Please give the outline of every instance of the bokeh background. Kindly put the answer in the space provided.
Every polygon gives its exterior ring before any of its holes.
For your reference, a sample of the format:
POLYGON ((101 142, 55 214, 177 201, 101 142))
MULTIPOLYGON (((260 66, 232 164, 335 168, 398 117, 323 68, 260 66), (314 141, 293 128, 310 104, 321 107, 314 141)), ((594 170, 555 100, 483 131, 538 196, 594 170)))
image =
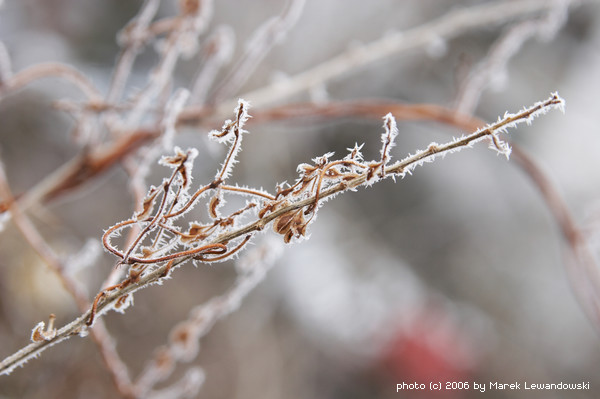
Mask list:
MULTIPOLYGON (((527 381, 531 383, 590 382, 590 391, 445 391, 435 398, 594 398, 600 394, 600 343, 598 331, 585 316, 570 287, 565 268, 565 246, 556 223, 534 185, 517 165, 480 146, 435 161, 396 183, 388 181, 338 197, 323 207, 307 241, 288 245, 266 279, 233 315, 218 323, 201 344, 201 353, 193 362, 207 373, 199 398, 427 398, 432 393, 396 392, 398 382, 461 381, 477 383, 527 381)), ((566 113, 553 112, 514 132, 510 138, 534 155, 561 193, 598 254, 600 117, 598 112, 600 80, 599 4, 590 1, 572 9, 563 28, 549 41, 529 40, 483 95, 475 115, 488 120, 543 99, 556 90, 567 102, 566 113)), ((137 11, 142 1, 44 0, 5 0, 0 12, 0 38, 10 54, 15 72, 39 62, 58 61, 77 66, 102 90, 106 90, 117 51, 116 34, 137 11)), ((353 47, 433 20, 451 11, 487 1, 381 0, 308 0, 302 15, 284 43, 274 48, 243 88, 242 93, 298 73, 353 47)), ((484 57, 506 26, 480 29, 373 63, 287 102, 316 99, 344 100, 377 98, 452 106, 465 73, 484 57)), ((296 178, 296 165, 331 150, 342 156, 347 148, 364 141, 367 159, 378 157, 381 122, 348 118, 323 121, 298 119, 250 126, 233 180, 272 191, 276 183, 296 178)), ((52 102, 76 93, 54 81, 43 81, 0 100, 0 154, 14 193, 23 193, 78 152, 70 136, 72 118, 52 108, 52 102)), ((185 318, 190 308, 228 289, 236 276, 231 262, 196 268, 185 266, 168 283, 140 291, 125 315, 110 313, 105 320, 134 376, 176 323, 185 318)), ((32 327, 53 312, 61 325, 79 315, 71 299, 10 223, 0 234, 0 358, 27 344, 32 327)), ((86 188, 45 206, 31 215, 44 236, 65 259, 83 250, 102 251, 98 240, 105 228, 130 216, 134 207, 124 171, 116 168, 86 188)), ((105 398, 117 395, 91 340, 74 338, 51 349, 10 376, 0 377, 0 398, 105 398)), ((235 55, 241 54, 245 39, 263 22, 283 9, 283 0, 224 0, 217 2, 211 27, 228 24, 236 35, 235 55)), ((438 124, 400 122, 395 158, 463 133, 438 124)), ((186 129, 175 139, 178 145, 199 147, 200 154, 194 173, 196 181, 209 182, 223 155, 222 148, 208 144, 203 129, 186 129)), ((115 261, 104 252, 93 265, 77 272, 92 298, 115 261)), ((131 85, 142 82, 157 59, 151 50, 141 55, 131 85)), ((196 71, 198 59, 190 59, 177 70, 176 82, 186 82, 196 71)), ((164 0, 158 15, 173 14, 174 5, 164 0)), ((167 172, 157 167, 149 181, 157 184, 167 172)), ((182 365, 173 378, 181 376, 189 365, 182 365)), ((261 239, 282 238, 268 231, 261 239)))

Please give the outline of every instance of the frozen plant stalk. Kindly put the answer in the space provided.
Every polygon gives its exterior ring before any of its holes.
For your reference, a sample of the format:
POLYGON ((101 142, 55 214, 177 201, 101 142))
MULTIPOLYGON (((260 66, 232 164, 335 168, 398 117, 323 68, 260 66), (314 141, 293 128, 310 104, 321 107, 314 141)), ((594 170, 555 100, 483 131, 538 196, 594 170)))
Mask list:
MULTIPOLYGON (((432 143, 427 148, 389 165, 389 150, 393 145, 397 129, 395 119, 390 115, 385 116, 380 160, 365 162, 360 152, 362 145, 351 148, 348 155, 340 160, 330 160, 332 153, 313 159, 314 163, 299 165, 299 177, 293 185, 280 185, 274 195, 258 190, 242 187, 225 185, 224 181, 232 165, 241 140, 242 127, 248 116, 246 103, 241 100, 235 111, 235 120, 226 122, 221 132, 212 135, 229 142, 231 146, 224 163, 212 182, 202 186, 190 195, 192 162, 196 152, 192 149, 185 151, 179 150, 172 156, 162 158, 161 163, 174 169, 171 177, 164 180, 161 186, 152 188, 144 201, 143 210, 129 220, 121 222, 106 231, 103 242, 106 248, 119 258, 119 263, 129 265, 129 274, 125 280, 100 292, 91 309, 59 330, 54 330, 0 362, 0 374, 7 374, 47 348, 76 334, 84 334, 97 316, 111 309, 122 310, 129 303, 131 293, 160 282, 174 269, 190 259, 203 263, 221 261, 230 258, 247 245, 254 234, 272 223, 275 232, 283 235, 285 243, 304 237, 308 226, 314 219, 321 204, 339 193, 370 185, 388 177, 405 176, 417 166, 449 153, 458 151, 486 138, 490 139, 492 149, 508 156, 510 148, 497 136, 523 122, 530 123, 536 117, 554 108, 564 109, 564 101, 554 92, 547 100, 539 102, 514 114, 507 113, 497 121, 469 135, 457 138, 445 144, 432 143), (179 217, 197 205, 200 199, 219 193, 231 195, 242 195, 249 198, 244 207, 226 216, 212 215, 212 220, 205 222, 193 222, 186 227, 175 224, 179 217), (111 237, 134 224, 141 224, 141 232, 128 249, 122 251, 112 244, 111 237)), ((36 331, 43 332, 43 327, 38 324, 36 331)), ((209 201, 209 207, 217 197, 213 196, 209 201)))

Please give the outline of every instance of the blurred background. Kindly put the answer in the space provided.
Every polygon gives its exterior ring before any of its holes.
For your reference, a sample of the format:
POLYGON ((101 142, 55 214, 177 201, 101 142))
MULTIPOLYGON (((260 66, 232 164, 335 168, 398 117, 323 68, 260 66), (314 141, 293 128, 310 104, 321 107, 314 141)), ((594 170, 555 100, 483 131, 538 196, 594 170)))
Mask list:
MULTIPOLYGON (((495 155, 484 143, 419 168, 410 176, 339 196, 322 208, 305 241, 288 245, 267 277, 234 314, 219 322, 201 342, 201 352, 193 362, 207 373, 199 398, 428 398, 432 392, 396 392, 396 384, 433 381, 558 383, 591 382, 588 391, 442 391, 434 397, 455 398, 594 398, 600 391, 600 349, 598 332, 578 305, 566 274, 565 245, 556 223, 536 187, 515 163, 495 155)), ((566 113, 552 112, 513 132, 510 138, 536 158, 562 195, 598 254, 600 120, 597 93, 600 83, 599 4, 591 2, 572 8, 562 29, 550 40, 528 40, 483 94, 474 115, 490 121, 559 92, 566 102, 566 113)), ((41 62, 56 61, 74 65, 105 92, 118 51, 115 35, 137 13, 142 1, 44 0, 5 0, 0 12, 0 38, 10 55, 14 72, 41 62)), ((238 94, 253 91, 278 79, 282 81, 353 47, 427 23, 458 9, 491 2, 486 1, 308 0, 300 17, 282 44, 273 49, 238 94)), ((383 98, 409 103, 430 103, 452 107, 465 77, 511 24, 474 30, 372 63, 277 105, 299 101, 331 101, 383 98)), ((365 159, 378 159, 382 121, 346 118, 325 120, 303 119, 251 124, 232 181, 273 191, 276 183, 295 180, 297 165, 332 150, 341 158, 355 142, 365 143, 365 159)), ((73 119, 52 107, 53 101, 77 96, 75 90, 50 79, 30 86, 0 100, 0 153, 14 194, 23 193, 79 152, 70 135, 73 119)), ((92 266, 76 271, 92 299, 114 264, 115 258, 102 251, 99 241, 104 229, 131 216, 134 206, 124 171, 115 168, 93 183, 30 214, 44 237, 66 259, 76 259, 81 250, 100 254, 92 266)), ((132 375, 137 375, 156 347, 164 343, 172 326, 187 317, 189 309, 225 291, 236 278, 232 262, 194 268, 187 264, 162 286, 145 289, 135 295, 135 305, 123 315, 109 312, 105 320, 132 375)), ((73 301, 9 222, 0 234, 0 357, 4 358, 29 342, 30 329, 53 312, 61 326, 79 315, 73 301)), ((117 395, 91 339, 71 338, 0 381, 0 398, 105 398, 117 395)), ((234 60, 242 53, 246 39, 268 18, 282 12, 285 2, 272 0, 224 0, 217 2, 209 29, 226 24, 235 34, 234 60)), ((392 153, 396 160, 434 141, 442 143, 463 132, 433 122, 399 122, 399 137, 392 153)), ((194 171, 195 182, 209 182, 222 159, 223 148, 206 141, 206 130, 187 128, 175 138, 178 146, 196 146, 200 152, 194 171)), ((158 56, 151 49, 140 55, 131 83, 134 90, 155 64, 158 56)), ((199 66, 197 56, 179 65, 174 86, 186 85, 199 66)), ((148 181, 158 185, 168 171, 157 166, 148 181)), ((157 16, 173 15, 176 5, 163 1, 157 16)), ((172 380, 178 379, 189 365, 179 367, 172 380)), ((270 230, 259 239, 276 236, 270 230)))

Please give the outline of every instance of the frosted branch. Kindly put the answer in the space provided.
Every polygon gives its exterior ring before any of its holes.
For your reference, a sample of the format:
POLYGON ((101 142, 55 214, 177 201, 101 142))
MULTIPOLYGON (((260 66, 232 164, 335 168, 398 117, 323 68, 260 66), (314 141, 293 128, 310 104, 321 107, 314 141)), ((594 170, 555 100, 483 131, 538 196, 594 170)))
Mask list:
MULTIPOLYGON (((359 155, 339 161, 331 161, 326 157, 317 158, 315 166, 303 166, 303 174, 296 184, 288 189, 280 189, 274 200, 264 199, 257 220, 239 227, 234 226, 233 230, 217 230, 217 235, 209 241, 204 239, 200 247, 148 261, 157 263, 149 270, 132 268, 128 279, 113 288, 101 292, 95 301, 94 306, 77 319, 56 331, 56 335, 50 339, 32 343, 0 363, 0 374, 7 374, 44 350, 75 335, 85 335, 90 321, 123 304, 123 300, 135 292, 151 285, 159 283, 175 269, 188 260, 194 259, 206 262, 220 260, 237 252, 247 241, 253 232, 262 230, 273 221, 276 233, 284 234, 287 242, 294 237, 302 236, 317 210, 320 202, 345 191, 353 190, 361 186, 368 186, 383 179, 374 172, 383 165, 379 162, 361 163, 359 155), (246 237, 234 250, 226 249, 225 244, 246 237), (309 220, 304 219, 303 214, 312 214, 309 220), (222 247, 227 251, 223 256, 222 247), (312 193, 308 197, 302 193, 312 193)), ((425 150, 419 151, 391 165, 385 167, 384 177, 404 176, 417 166, 448 153, 470 147, 477 142, 489 138, 497 138, 498 133, 503 133, 523 122, 529 123, 536 117, 554 108, 564 109, 564 102, 556 93, 549 98, 513 114, 507 113, 496 122, 469 135, 458 138, 441 145, 433 143, 425 150)), ((162 205, 159 214, 164 215, 165 210, 171 210, 167 202, 162 205)), ((115 254, 125 262, 129 256, 116 250, 115 254)), ((172 157, 172 162, 182 164, 187 159, 172 157)), ((146 262, 146 259, 138 258, 134 262, 146 262)), ((233 213, 230 218, 238 217, 241 213, 233 213)), ((191 198, 188 203, 193 203, 196 198, 191 198)), ((199 226, 193 228, 200 234, 199 226)), ((175 173, 179 173, 180 166, 175 169, 175 173)), ((171 213, 168 217, 173 217, 176 213, 171 213)), ((359 151, 354 147, 353 153, 359 151)), ((170 226, 161 225, 163 229, 170 226)), ((211 189, 210 184, 206 189, 211 189)))

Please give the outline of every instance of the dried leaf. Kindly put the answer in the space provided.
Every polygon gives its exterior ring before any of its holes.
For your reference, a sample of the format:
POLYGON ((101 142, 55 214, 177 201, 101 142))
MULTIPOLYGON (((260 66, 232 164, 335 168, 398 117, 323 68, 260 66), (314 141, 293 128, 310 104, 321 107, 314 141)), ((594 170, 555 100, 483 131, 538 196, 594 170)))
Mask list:
POLYGON ((206 230, 208 226, 204 226, 196 223, 192 223, 188 232, 189 236, 190 235, 196 236, 202 233, 206 230))
POLYGON ((56 317, 53 313, 49 317, 48 325, 46 329, 43 321, 37 324, 32 331, 31 338, 32 342, 38 342, 47 341, 51 340, 56 337, 58 331, 54 328, 54 324, 56 317))
POLYGON ((334 168, 329 168, 325 174, 325 177, 331 178, 335 178, 340 176, 342 175, 338 170, 334 168))
POLYGON ((292 212, 288 212, 276 218, 274 222, 273 227, 274 232, 278 233, 279 234, 286 234, 286 232, 290 229, 290 225, 292 222, 294 217, 294 213, 292 212))
POLYGON ((276 203, 270 202, 269 202, 258 212, 258 216, 260 220, 261 219, 265 216, 267 212, 272 211, 276 205, 276 203))
POLYGON ((292 230, 289 230, 284 236, 284 241, 286 244, 290 242, 293 236, 293 234, 292 230))
POLYGON ((176 147, 175 151, 176 153, 175 155, 171 156, 163 156, 159 162, 163 165, 173 167, 177 167, 181 165, 188 159, 188 155, 176 147))
POLYGON ((43 332, 45 327, 45 323, 42 321, 36 325, 32 331, 31 340, 33 342, 40 342, 45 340, 44 337, 43 332))
POLYGON ((190 228, 187 234, 181 236, 180 239, 182 243, 188 244, 197 241, 201 241, 207 238, 209 234, 208 234, 207 230, 213 226, 202 225, 195 223, 191 223, 190 228))
POLYGON ((142 206, 142 210, 136 214, 136 219, 139 221, 148 218, 153 211, 157 196, 159 192, 155 187, 152 187, 150 191, 143 201, 142 206))
POLYGON ((284 242, 289 243, 293 237, 299 238, 301 236, 305 236, 307 224, 302 209, 291 211, 282 215, 275 219, 273 226, 275 232, 284 236, 284 242))
POLYGON ((142 247, 141 250, 142 254, 144 258, 148 258, 152 256, 154 253, 155 251, 156 250, 150 247, 142 247))
POLYGON ((220 204, 221 200, 218 195, 216 195, 210 200, 208 208, 210 216, 214 219, 218 219, 217 208, 219 204, 220 204))
POLYGON ((185 164, 183 164, 178 168, 178 172, 180 173, 182 181, 182 188, 186 189, 189 185, 190 181, 188 169, 186 168, 185 164))

